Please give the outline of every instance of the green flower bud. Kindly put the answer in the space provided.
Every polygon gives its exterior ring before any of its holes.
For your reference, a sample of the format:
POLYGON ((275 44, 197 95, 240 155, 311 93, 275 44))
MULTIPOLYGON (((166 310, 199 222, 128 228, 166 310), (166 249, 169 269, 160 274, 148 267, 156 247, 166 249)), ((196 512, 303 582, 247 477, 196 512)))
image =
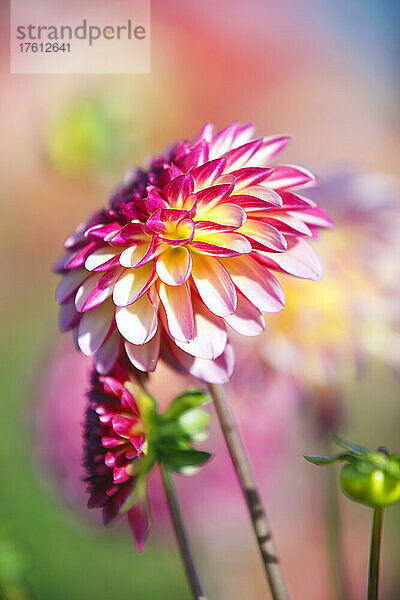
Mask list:
POLYGON ((374 453, 361 446, 350 443, 337 436, 332 437, 346 451, 334 456, 315 457, 305 456, 306 460, 314 464, 322 466, 338 462, 346 462, 340 473, 340 483, 343 493, 351 500, 373 507, 383 507, 394 503, 400 500, 400 455, 390 455, 386 447, 381 447, 374 453))
POLYGON ((361 461, 347 464, 342 468, 340 475, 340 483, 342 491, 349 499, 372 507, 377 506, 386 506, 397 502, 400 498, 400 479, 393 476, 383 468, 378 468, 368 461, 362 460, 361 461))

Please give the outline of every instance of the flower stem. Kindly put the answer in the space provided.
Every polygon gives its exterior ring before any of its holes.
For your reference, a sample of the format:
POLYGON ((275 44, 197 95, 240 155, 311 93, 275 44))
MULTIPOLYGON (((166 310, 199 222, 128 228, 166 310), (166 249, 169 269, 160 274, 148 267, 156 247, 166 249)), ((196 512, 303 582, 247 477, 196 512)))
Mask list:
POLYGON ((194 600, 208 600, 204 593, 202 587, 191 550, 182 515, 176 490, 170 471, 164 465, 160 465, 161 474, 166 495, 171 518, 174 528, 176 537, 191 589, 194 600))
POLYGON ((250 464, 236 425, 232 412, 226 397, 224 386, 215 384, 208 384, 208 389, 213 400, 227 446, 246 502, 256 537, 273 600, 289 600, 289 596, 277 557, 271 530, 254 478, 250 464))
POLYGON ((374 507, 371 534, 369 568, 368 591, 368 600, 378 600, 379 573, 380 554, 381 536, 382 528, 383 508, 381 507, 374 507))

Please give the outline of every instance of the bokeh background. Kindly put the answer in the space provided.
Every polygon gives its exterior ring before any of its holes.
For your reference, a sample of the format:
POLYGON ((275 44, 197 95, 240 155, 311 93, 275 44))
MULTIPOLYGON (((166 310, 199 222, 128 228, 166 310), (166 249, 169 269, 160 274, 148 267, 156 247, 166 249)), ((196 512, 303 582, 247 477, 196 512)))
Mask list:
MULTIPOLYGON (((322 283, 287 282, 288 312, 268 317, 266 334, 254 347, 238 347, 240 362, 229 392, 269 510, 280 557, 295 600, 333 600, 336 593, 328 553, 338 531, 348 599, 364 598, 367 569, 370 511, 339 497, 338 502, 328 473, 306 464, 301 454, 327 450, 329 429, 373 448, 383 444, 400 452, 399 232, 400 122, 399 108, 400 4, 395 0, 288 0, 279 3, 272 0, 167 0, 152 0, 152 69, 150 75, 69 76, 9 75, 8 3, 1 2, 0 105, 1 109, 0 164, 1 205, 0 238, 1 297, 0 596, 11 600, 99 600, 112 597, 175 600, 190 598, 182 568, 155 481, 155 524, 144 554, 136 555, 129 534, 120 528, 105 530, 98 525, 99 515, 86 515, 80 476, 79 436, 88 361, 76 354, 70 337, 60 342, 54 298, 56 278, 49 272, 67 234, 93 210, 103 205, 124 171, 179 137, 191 138, 206 120, 222 127, 235 120, 256 122, 258 134, 292 133, 294 138, 283 160, 305 165, 321 176, 322 187, 313 193, 336 219, 337 229, 324 235, 317 248, 326 266, 322 283)), ((204 446, 217 453, 212 463, 198 476, 179 482, 195 552, 210 599, 266 598, 265 583, 246 514, 217 430, 204 446)), ((385 517, 382 588, 386 600, 400 598, 400 506, 393 506, 385 517)), ((187 383, 161 368, 152 384, 163 402, 187 383)), ((87 19, 96 2, 86 3, 87 19)))

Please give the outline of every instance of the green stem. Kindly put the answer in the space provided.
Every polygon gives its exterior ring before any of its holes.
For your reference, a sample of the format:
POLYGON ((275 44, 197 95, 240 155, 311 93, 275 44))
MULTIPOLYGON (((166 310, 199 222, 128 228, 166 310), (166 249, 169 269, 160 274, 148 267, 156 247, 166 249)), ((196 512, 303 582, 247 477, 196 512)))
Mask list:
POLYGON ((379 575, 380 551, 383 513, 383 507, 374 507, 371 534, 369 568, 368 591, 368 600, 378 600, 379 575))
POLYGON ((170 471, 165 466, 160 465, 161 473, 170 513, 182 559, 184 564, 194 600, 207 600, 203 591, 190 546, 183 519, 176 490, 170 471))
POLYGON ((208 388, 212 397, 226 443, 245 499, 263 563, 273 600, 289 600, 289 596, 277 556, 270 525, 262 503, 261 497, 257 488, 249 461, 237 428, 232 411, 226 397, 224 386, 215 384, 208 384, 208 388))

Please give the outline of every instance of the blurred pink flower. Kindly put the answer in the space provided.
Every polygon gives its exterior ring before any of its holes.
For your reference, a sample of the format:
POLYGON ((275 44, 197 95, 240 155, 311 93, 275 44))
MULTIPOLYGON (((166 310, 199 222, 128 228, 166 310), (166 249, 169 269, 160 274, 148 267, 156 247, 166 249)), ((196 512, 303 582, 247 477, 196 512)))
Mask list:
POLYGON ((165 157, 154 159, 148 172, 136 171, 116 193, 109 208, 96 214, 80 226, 65 242, 66 253, 55 267, 64 276, 57 289, 57 301, 61 304, 60 326, 63 331, 74 329, 79 349, 86 355, 96 355, 96 369, 106 374, 112 367, 123 342, 126 353, 134 366, 142 371, 154 371, 160 355, 176 368, 210 382, 227 381, 233 372, 234 359, 227 335, 226 324, 241 335, 254 336, 262 332, 265 324, 262 312, 277 312, 284 307, 284 292, 271 270, 303 278, 318 279, 321 274, 320 262, 305 239, 312 238, 318 228, 331 226, 332 222, 315 203, 288 190, 313 184, 315 180, 311 173, 303 168, 285 165, 266 166, 289 141, 288 135, 253 139, 254 126, 233 124, 218 133, 208 123, 192 142, 182 141, 175 144, 165 157))
POLYGON ((326 277, 316 286, 285 277, 287 296, 285 311, 270 317, 268 331, 246 346, 239 339, 235 339, 235 352, 241 354, 241 363, 263 374, 266 387, 272 372, 274 377, 291 378, 296 382, 299 397, 303 397, 314 405, 323 431, 329 431, 338 426, 341 420, 343 388, 345 381, 356 374, 369 359, 377 358, 396 370, 400 369, 400 264, 398 260, 400 216, 400 183, 395 178, 379 174, 334 176, 318 189, 319 202, 333 217, 337 227, 334 236, 326 236, 319 242, 319 252, 325 265, 326 277))

